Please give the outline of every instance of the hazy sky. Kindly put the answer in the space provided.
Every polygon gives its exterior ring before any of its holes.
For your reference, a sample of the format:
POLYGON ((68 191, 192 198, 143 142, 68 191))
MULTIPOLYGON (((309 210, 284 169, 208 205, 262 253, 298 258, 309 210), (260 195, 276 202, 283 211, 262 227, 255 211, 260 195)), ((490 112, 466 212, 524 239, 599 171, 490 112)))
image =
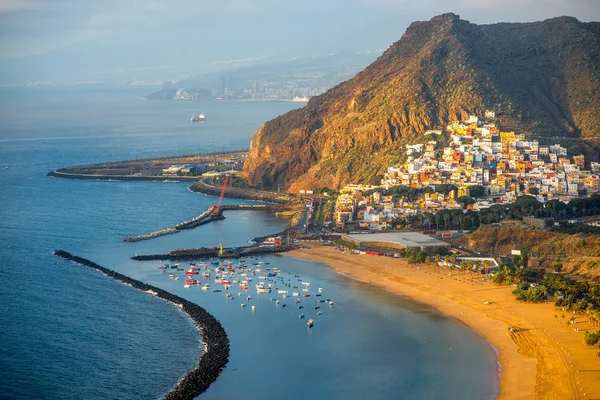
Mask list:
POLYGON ((253 56, 284 57, 353 50, 386 48, 400 37, 410 23, 415 20, 427 20, 436 15, 447 12, 453 12, 472 22, 479 23, 534 21, 564 15, 573 16, 583 21, 600 21, 600 0, 315 0, 0 0, 0 59, 8 59, 26 55, 43 53, 71 46, 70 58, 81 48, 89 50, 88 57, 95 53, 103 63, 108 58, 124 62, 130 59, 139 60, 138 66, 162 65, 161 60, 176 58, 189 63, 206 62, 253 56))

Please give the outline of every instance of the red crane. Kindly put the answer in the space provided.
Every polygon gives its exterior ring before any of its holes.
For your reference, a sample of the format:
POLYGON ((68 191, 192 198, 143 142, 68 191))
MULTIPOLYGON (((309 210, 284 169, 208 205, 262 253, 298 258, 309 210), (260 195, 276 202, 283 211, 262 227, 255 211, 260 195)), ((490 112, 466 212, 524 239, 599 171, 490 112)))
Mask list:
POLYGON ((220 195, 217 205, 215 206, 213 211, 210 216, 217 217, 221 216, 222 212, 221 207, 222 202, 226 188, 230 175, 230 173, 226 173, 225 176, 220 195))

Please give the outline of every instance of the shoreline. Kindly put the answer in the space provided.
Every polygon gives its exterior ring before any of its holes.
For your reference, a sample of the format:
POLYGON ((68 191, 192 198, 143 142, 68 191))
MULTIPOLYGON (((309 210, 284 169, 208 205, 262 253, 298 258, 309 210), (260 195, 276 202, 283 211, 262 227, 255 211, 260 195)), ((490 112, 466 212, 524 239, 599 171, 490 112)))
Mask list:
POLYGON ((407 260, 373 256, 343 254, 331 247, 313 243, 304 243, 311 248, 291 251, 282 255, 323 263, 338 273, 359 281, 370 284, 429 306, 474 330, 487 341, 495 352, 498 365, 499 389, 498 399, 580 399, 600 397, 600 377, 597 358, 594 352, 583 345, 583 333, 584 329, 595 330, 584 315, 578 317, 577 325, 582 332, 573 332, 573 327, 566 327, 563 320, 557 319, 557 311, 552 303, 531 304, 521 303, 515 300, 510 286, 497 286, 481 280, 482 276, 456 272, 426 264, 408 265, 407 260), (515 332, 508 331, 509 326, 516 327, 515 332))
POLYGON ((167 400, 178 400, 182 399, 191 400, 205 392, 220 375, 228 362, 230 346, 228 337, 224 329, 217 319, 200 306, 185 299, 156 287, 131 278, 97 264, 91 261, 71 254, 62 250, 56 250, 53 254, 64 259, 98 271, 115 280, 162 299, 177 307, 189 317, 199 331, 204 351, 200 355, 196 369, 187 372, 164 397, 167 400))
MULTIPOLYGON (((412 297, 393 290, 385 286, 375 283, 363 280, 355 276, 341 271, 330 265, 326 266, 333 268, 336 273, 337 274, 349 279, 376 287, 392 294, 424 305, 434 310, 438 313, 462 325, 484 340, 488 346, 492 349, 496 356, 496 369, 498 381, 498 388, 500 385, 502 374, 502 366, 499 359, 499 349, 491 343, 483 334, 455 316, 440 310, 435 306, 431 304, 421 302, 412 297)), ((295 256, 289 256, 301 260, 308 260, 303 258, 299 258, 295 256)), ((500 399, 500 396, 496 397, 500 399)))

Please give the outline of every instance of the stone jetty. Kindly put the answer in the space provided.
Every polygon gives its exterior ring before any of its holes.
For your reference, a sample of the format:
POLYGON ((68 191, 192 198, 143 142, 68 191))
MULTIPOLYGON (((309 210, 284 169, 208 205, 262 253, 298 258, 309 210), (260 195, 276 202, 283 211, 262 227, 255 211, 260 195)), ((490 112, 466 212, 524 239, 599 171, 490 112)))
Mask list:
MULTIPOLYGON (((215 216, 211 215, 214 209, 214 206, 210 206, 201 214, 191 219, 178 224, 174 226, 149 233, 141 235, 127 237, 122 241, 129 242, 135 242, 153 239, 159 237, 176 233, 182 230, 193 229, 199 226, 212 222, 212 221, 224 219, 225 217, 221 215, 215 216)), ((289 207, 281 205, 274 205, 254 204, 244 205, 223 205, 221 208, 222 211, 233 210, 281 210, 289 209, 289 207)))
POLYGON ((177 306, 191 318, 201 334, 205 349, 195 369, 187 373, 177 385, 170 392, 165 395, 165 400, 191 400, 206 391, 213 382, 217 379, 228 362, 230 347, 229 339, 222 325, 209 313, 201 307, 187 300, 156 287, 131 278, 117 272, 101 266, 89 260, 71 254, 62 250, 56 250, 54 254, 60 257, 97 270, 112 278, 145 292, 161 298, 177 306))

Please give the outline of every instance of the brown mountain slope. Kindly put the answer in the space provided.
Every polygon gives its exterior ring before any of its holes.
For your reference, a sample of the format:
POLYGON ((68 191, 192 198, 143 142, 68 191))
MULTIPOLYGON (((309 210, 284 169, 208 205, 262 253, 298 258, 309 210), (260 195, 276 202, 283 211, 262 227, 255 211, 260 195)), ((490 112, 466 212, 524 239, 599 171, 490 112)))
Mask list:
POLYGON ((483 225, 470 234, 464 235, 452 240, 453 243, 475 251, 479 251, 488 254, 493 254, 507 256, 511 254, 511 250, 518 250, 525 246, 532 252, 531 258, 540 260, 543 267, 550 268, 559 260, 563 266, 563 271, 590 279, 599 280, 600 274, 600 236, 579 234, 573 235, 557 233, 538 229, 517 221, 505 221, 499 224, 483 225))
POLYGON ((267 186, 278 184, 291 190, 326 186, 332 188, 351 182, 368 182, 403 157, 403 144, 418 141, 426 129, 445 125, 449 120, 465 118, 469 114, 482 115, 485 109, 494 109, 503 126, 535 133, 540 135, 591 138, 597 135, 600 118, 596 111, 600 105, 600 23, 580 23, 575 18, 563 17, 540 22, 519 24, 509 23, 479 26, 460 19, 455 14, 444 14, 426 22, 413 22, 399 41, 386 50, 376 61, 355 77, 310 100, 305 107, 290 112, 266 123, 257 131, 251 143, 249 157, 244 168, 251 183, 267 186))

